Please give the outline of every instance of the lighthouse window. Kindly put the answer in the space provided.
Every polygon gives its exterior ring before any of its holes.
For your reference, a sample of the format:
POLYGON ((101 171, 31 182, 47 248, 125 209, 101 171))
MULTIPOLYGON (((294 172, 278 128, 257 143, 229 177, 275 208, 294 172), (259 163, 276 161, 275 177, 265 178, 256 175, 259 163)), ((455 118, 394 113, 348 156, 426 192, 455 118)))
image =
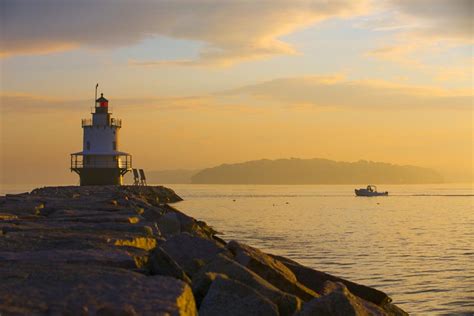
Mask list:
POLYGON ((113 141, 113 150, 114 150, 118 149, 116 148, 117 146, 116 147, 116 143, 117 142, 113 141))
POLYGON ((86 145, 87 150, 90 150, 90 142, 88 141, 87 140, 86 145))

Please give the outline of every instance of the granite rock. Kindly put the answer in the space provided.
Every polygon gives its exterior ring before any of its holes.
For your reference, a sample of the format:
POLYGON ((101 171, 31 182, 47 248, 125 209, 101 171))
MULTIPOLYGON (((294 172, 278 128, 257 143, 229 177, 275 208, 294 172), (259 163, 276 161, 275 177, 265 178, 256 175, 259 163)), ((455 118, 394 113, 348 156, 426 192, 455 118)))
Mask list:
POLYGON ((255 248, 240 243, 235 241, 232 241, 227 244, 227 248, 233 253, 237 262, 251 270, 283 291, 295 295, 301 299, 306 301, 318 296, 318 294, 312 290, 299 283, 294 273, 278 260, 270 256, 255 248))
POLYGON ((385 311, 375 304, 362 300, 351 293, 344 284, 327 281, 324 287, 322 296, 314 299, 304 304, 302 309, 298 314, 298 316, 306 316, 315 315, 328 316, 332 315, 339 316, 384 316, 388 315, 385 311))
POLYGON ((173 259, 162 247, 157 247, 151 251, 149 257, 149 270, 152 275, 164 275, 173 277, 184 281, 191 285, 191 280, 178 263, 176 263, 173 259))
POLYGON ((199 311, 199 315, 204 316, 219 316, 223 315, 236 316, 258 316, 262 315, 275 316, 279 315, 277 308, 273 303, 261 295, 251 287, 237 281, 229 279, 221 275, 217 275, 210 285, 209 289, 200 306, 199 311))
POLYGON ((161 276, 154 276, 150 277, 124 269, 97 266, 73 264, 52 264, 8 263, 0 262, 0 315, 95 315, 107 313, 111 315, 197 315, 195 304, 191 288, 184 282, 173 278, 161 276))
POLYGON ((175 261, 182 267, 187 274, 192 276, 195 273, 204 265, 211 260, 217 255, 221 253, 228 253, 227 249, 214 241, 194 236, 188 233, 182 233, 173 236, 160 245, 169 255, 175 261))
POLYGON ((279 260, 295 274, 299 282, 318 293, 322 293, 325 287, 326 281, 339 282, 344 284, 351 292, 359 297, 378 305, 383 305, 391 301, 387 294, 378 290, 343 279, 317 270, 306 267, 286 258, 277 256, 272 256, 276 259, 279 260))
MULTIPOLYGON (((202 294, 205 290, 202 285, 198 286, 194 284, 195 279, 200 281, 196 284, 202 283, 202 279, 206 279, 205 275, 211 273, 216 273, 224 275, 234 280, 238 281, 251 287, 277 305, 278 308, 281 315, 291 315, 300 309, 302 302, 298 297, 284 292, 280 290, 266 280, 262 278, 257 274, 231 259, 223 254, 219 254, 210 262, 201 268, 200 271, 193 276, 193 289, 198 300, 204 294, 202 294)), ((200 304, 199 300, 198 305, 200 304)))

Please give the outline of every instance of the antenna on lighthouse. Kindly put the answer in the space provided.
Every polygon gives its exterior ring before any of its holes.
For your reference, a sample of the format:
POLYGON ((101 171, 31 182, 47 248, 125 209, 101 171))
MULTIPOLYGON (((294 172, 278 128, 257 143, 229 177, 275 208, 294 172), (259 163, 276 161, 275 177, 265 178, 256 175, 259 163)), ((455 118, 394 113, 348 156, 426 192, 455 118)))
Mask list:
POLYGON ((97 90, 99 85, 97 82, 95 89, 95 95, 94 104, 94 108, 96 106, 97 94, 97 90))

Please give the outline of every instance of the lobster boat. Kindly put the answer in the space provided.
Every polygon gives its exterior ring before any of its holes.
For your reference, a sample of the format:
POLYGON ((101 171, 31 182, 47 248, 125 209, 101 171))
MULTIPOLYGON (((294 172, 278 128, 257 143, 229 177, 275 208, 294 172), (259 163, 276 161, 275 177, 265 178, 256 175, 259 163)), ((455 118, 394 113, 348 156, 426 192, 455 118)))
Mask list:
POLYGON ((374 185, 369 185, 365 188, 357 189, 355 189, 355 192, 356 196, 364 196, 368 197, 377 196, 388 196, 388 192, 387 191, 383 192, 378 192, 376 186, 374 185))

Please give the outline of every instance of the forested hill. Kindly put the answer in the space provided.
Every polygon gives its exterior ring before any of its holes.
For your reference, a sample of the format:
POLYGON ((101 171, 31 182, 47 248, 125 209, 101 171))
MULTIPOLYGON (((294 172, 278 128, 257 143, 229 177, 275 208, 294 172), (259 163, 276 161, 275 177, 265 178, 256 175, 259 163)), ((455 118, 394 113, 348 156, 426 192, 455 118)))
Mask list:
POLYGON ((442 178, 435 170, 414 166, 407 166, 395 165, 387 163, 366 161, 350 162, 342 162, 323 159, 293 159, 259 160, 233 164, 225 164, 215 167, 205 169, 192 176, 191 182, 198 184, 363 184, 367 183, 384 184, 412 184, 435 183, 443 182, 442 178))

